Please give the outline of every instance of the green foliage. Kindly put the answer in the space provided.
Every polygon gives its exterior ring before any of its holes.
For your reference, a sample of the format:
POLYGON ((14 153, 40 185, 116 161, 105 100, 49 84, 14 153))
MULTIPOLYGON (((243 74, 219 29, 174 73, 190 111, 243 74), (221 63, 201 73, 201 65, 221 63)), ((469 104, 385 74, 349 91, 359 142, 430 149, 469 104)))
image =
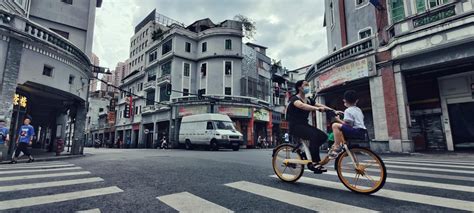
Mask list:
POLYGON ((253 39, 256 32, 256 22, 249 18, 243 15, 239 14, 235 16, 234 15, 234 20, 236 20, 242 22, 242 24, 244 31, 244 36, 248 39, 253 39))

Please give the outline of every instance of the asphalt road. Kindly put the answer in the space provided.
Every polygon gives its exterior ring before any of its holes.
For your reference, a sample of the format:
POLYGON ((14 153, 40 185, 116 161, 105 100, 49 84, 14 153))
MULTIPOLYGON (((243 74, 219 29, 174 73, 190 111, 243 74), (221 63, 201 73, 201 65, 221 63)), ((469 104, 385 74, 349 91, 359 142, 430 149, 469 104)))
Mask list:
POLYGON ((237 152, 223 150, 216 152, 197 150, 129 150, 107 149, 87 149, 87 157, 51 162, 41 162, 29 164, 0 165, 0 212, 73 212, 87 210, 91 212, 176 212, 177 210, 193 212, 313 212, 314 210, 336 212, 361 212, 372 211, 395 212, 474 212, 474 159, 472 154, 442 154, 407 156, 382 156, 388 168, 389 179, 382 190, 370 196, 353 193, 344 188, 335 175, 327 174, 320 175, 306 172, 303 179, 293 184, 285 183, 274 177, 271 161, 271 150, 241 150, 237 152))

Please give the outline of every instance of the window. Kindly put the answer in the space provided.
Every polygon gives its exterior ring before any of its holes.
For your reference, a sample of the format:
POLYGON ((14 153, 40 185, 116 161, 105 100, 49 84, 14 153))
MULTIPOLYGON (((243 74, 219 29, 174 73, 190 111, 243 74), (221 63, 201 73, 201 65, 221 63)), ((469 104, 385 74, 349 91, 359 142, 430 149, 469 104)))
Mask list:
POLYGON ((227 50, 231 50, 232 48, 232 40, 230 39, 226 39, 225 42, 225 49, 227 50))
POLYGON ((162 45, 162 55, 164 55, 172 50, 172 40, 170 40, 166 42, 162 45))
POLYGON ((147 79, 148 83, 150 81, 155 81, 156 79, 156 70, 154 69, 150 69, 152 70, 147 71, 147 75, 148 75, 147 79))
POLYGON ((170 96, 167 93, 166 89, 167 85, 166 84, 161 86, 160 87, 160 101, 168 101, 170 100, 170 96))
POLYGON ((53 73, 53 68, 45 65, 43 69, 43 73, 42 74, 49 77, 52 77, 53 73))
POLYGON ((201 76, 204 77, 206 76, 207 69, 207 65, 208 64, 205 63, 201 64, 201 76))
POLYGON ((146 98, 147 98, 146 100, 146 104, 147 106, 152 105, 154 105, 155 96, 155 92, 154 90, 152 91, 147 93, 146 98))
POLYGON ((449 0, 429 0, 429 7, 431 8, 436 7, 443 4, 447 3, 449 0))
POLYGON ((262 60, 258 59, 258 67, 260 68, 264 68, 264 62, 262 60))
POLYGON ((154 51, 150 53, 149 56, 149 62, 152 62, 156 60, 157 58, 157 53, 158 52, 154 51))
POLYGON ((212 122, 207 122, 207 126, 206 129, 209 130, 213 130, 214 129, 213 126, 212 122))
POLYGON ((232 94, 231 91, 231 87, 225 87, 225 95, 231 95, 232 94))
POLYGON ((183 89, 183 96, 189 96, 189 89, 183 89))
POLYGON ((73 4, 73 0, 61 0, 62 2, 68 4, 72 5, 73 4))
POLYGON ((207 42, 203 42, 202 45, 202 52, 206 52, 207 50, 207 42))
POLYGON ((139 107, 139 112, 141 115, 142 110, 141 109, 141 104, 139 107))
POLYGON ((191 43, 187 42, 185 44, 185 51, 187 52, 191 52, 191 43))
POLYGON ((69 84, 73 84, 74 82, 75 76, 71 75, 69 75, 69 84))
POLYGON ((372 33, 372 29, 370 28, 366 28, 368 29, 364 29, 360 31, 359 32, 359 39, 362 39, 370 37, 372 33))
POLYGON ((145 47, 147 47, 148 40, 146 41, 145 42, 145 47))
POLYGON ((230 61, 225 61, 225 69, 224 67, 225 71, 225 75, 231 75, 232 73, 232 62, 230 61))
POLYGON ((171 73, 171 61, 170 61, 166 63, 161 66, 161 70, 162 72, 161 76, 167 75, 171 73))
POLYGON ((56 29, 50 28, 50 30, 52 30, 54 32, 67 39, 69 39, 69 33, 67 32, 56 29))
POLYGON ((334 19, 335 21, 334 15, 335 17, 334 13, 334 9, 333 2, 331 1, 329 6, 330 8, 330 17, 331 15, 330 19, 331 17, 330 21, 331 19, 330 25, 331 23, 331 28, 334 27, 334 19))
POLYGON ((104 110, 104 108, 99 108, 99 112, 103 112, 104 110))
POLYGON ((202 96, 206 94, 206 89, 202 89, 198 90, 198 96, 202 96))
POLYGON ((189 77, 190 75, 190 64, 188 63, 184 63, 183 71, 183 75, 186 77, 189 77))
POLYGON ((391 17, 392 22, 397 22, 405 18, 405 16, 404 5, 403 0, 391 0, 389 4, 390 7, 391 17))

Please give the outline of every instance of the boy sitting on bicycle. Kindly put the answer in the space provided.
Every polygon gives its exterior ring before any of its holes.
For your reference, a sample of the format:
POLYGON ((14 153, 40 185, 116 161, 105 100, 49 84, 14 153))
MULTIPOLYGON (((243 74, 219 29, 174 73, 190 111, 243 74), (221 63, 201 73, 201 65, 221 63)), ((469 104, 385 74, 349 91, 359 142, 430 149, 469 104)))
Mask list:
POLYGON ((336 122, 332 124, 332 128, 334 135, 334 144, 329 152, 329 157, 334 158, 338 156, 342 151, 342 146, 346 139, 360 139, 364 138, 366 130, 364 123, 364 116, 360 108, 356 106, 358 101, 357 92, 353 90, 349 90, 344 93, 344 97, 343 101, 346 108, 344 112, 344 117, 342 121, 339 116, 336 116, 336 122))

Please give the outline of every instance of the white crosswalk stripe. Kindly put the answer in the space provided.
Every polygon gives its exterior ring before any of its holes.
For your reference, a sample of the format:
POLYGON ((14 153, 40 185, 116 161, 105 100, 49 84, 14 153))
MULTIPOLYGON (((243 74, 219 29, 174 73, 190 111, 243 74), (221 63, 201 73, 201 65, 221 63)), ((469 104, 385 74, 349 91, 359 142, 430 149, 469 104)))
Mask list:
MULTIPOLYGON (((418 186, 434 188, 446 190, 450 190, 468 192, 474 192, 474 187, 458 185, 452 184, 440 183, 425 181, 420 181, 405 179, 387 177, 386 182, 391 183, 401 184, 408 185, 418 186)), ((329 171, 323 174, 326 175, 330 175, 337 176, 337 172, 335 171, 329 171)), ((371 177, 374 179, 379 179, 379 176, 372 175, 371 177)), ((311 172, 313 171, 307 170, 305 171, 307 172, 311 172)))
POLYGON ((27 173, 45 172, 59 171, 74 170, 83 169, 80 167, 67 167, 65 168, 44 169, 40 169, 22 170, 4 171, 0 171, 0 175, 6 174, 10 174, 27 173))
POLYGON ((87 210, 76 211, 76 213, 101 213, 100 209, 96 208, 95 209, 91 209, 87 210))
MULTIPOLYGON (((65 162, 55 162, 53 163, 33 163, 20 165, 16 164, 0 167, 0 195, 4 195, 10 193, 27 193, 29 196, 11 200, 10 196, 0 196, 0 211, 4 210, 15 209, 48 204, 86 198, 118 193, 124 191, 116 186, 105 186, 105 180, 99 177, 90 177, 92 172, 85 171, 81 168, 65 162), (48 189, 48 195, 35 195, 36 192, 42 192, 34 189, 48 189), (70 189, 73 184, 76 191, 63 191, 70 189), (25 183, 26 180, 32 180, 25 183), (28 190, 32 191, 26 192, 28 190)), ((82 211, 83 212, 100 212, 99 208, 82 211)))
POLYGON ((195 212, 211 212, 215 213, 234 212, 221 206, 196 196, 190 193, 186 192, 181 192, 183 193, 178 193, 164 196, 156 197, 164 203, 180 212, 190 212, 188 213, 195 212))
POLYGON ((431 160, 424 158, 426 159, 418 158, 385 158, 382 160, 387 161, 393 161, 391 160, 410 162, 418 162, 431 163, 444 164, 455 165, 453 164, 460 165, 471 165, 474 163, 470 161, 459 161, 443 160, 439 160, 435 159, 431 160))
POLYGON ((474 174, 474 171, 462 170, 451 169, 437 168, 420 167, 410 166, 406 166, 396 165, 386 164, 386 166, 388 169, 392 168, 405 169, 420 170, 424 171, 443 172, 453 173, 468 174, 474 174))
MULTIPOLYGON (((472 202, 461 200, 420 194, 405 192, 398 191, 385 189, 382 189, 379 191, 372 195, 374 196, 405 201, 431 205, 436 206, 445 207, 462 210, 471 211, 474 209, 474 205, 472 202)), ((297 182, 313 185, 320 187, 335 189, 340 190, 348 190, 342 183, 323 180, 305 177, 301 177, 301 179, 297 182)), ((276 174, 271 176, 272 177, 277 178, 276 174)))
POLYGON ((226 184, 225 185, 233 188, 275 200, 293 205, 311 210, 317 211, 328 212, 334 212, 335 209, 340 212, 377 212, 372 210, 355 206, 318 198, 300 194, 279 189, 271 187, 253 183, 244 181, 239 181, 241 182, 237 182, 226 184))
POLYGON ((442 167, 459 168, 470 169, 474 169, 474 166, 470 166, 454 165, 441 164, 433 163, 414 162, 394 161, 390 160, 385 160, 384 163, 393 164, 410 165, 426 166, 430 166, 437 167, 435 166, 442 167))
POLYGON ((11 170, 28 169, 34 169, 34 168, 38 169, 42 168, 43 169, 52 168, 67 167, 76 166, 73 164, 59 164, 57 165, 41 165, 35 166, 37 165, 25 166, 20 166, 12 168, 0 168, 0 171, 5 170, 11 170))
POLYGON ((58 194, 41 196, 25 198, 12 200, 0 201, 0 210, 5 210, 33 206, 45 204, 49 204, 53 203, 66 201, 98 196, 112 194, 122 192, 124 191, 114 185, 113 187, 109 187, 93 189, 66 193, 60 193, 58 194))

